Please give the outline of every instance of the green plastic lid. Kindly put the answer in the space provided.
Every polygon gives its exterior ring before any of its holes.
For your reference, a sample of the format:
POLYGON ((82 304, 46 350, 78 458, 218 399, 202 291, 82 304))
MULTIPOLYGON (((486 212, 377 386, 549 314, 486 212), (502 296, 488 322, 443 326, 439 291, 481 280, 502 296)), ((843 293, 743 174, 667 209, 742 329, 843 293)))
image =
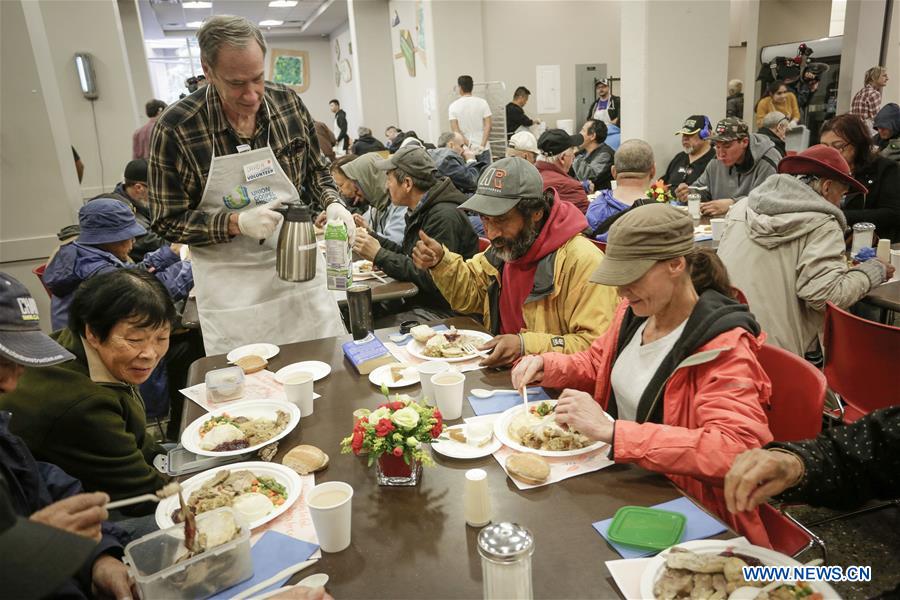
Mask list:
POLYGON ((609 539, 617 543, 643 549, 662 550, 680 542, 686 525, 686 517, 680 513, 652 508, 636 506, 624 506, 617 511, 607 533, 609 539))

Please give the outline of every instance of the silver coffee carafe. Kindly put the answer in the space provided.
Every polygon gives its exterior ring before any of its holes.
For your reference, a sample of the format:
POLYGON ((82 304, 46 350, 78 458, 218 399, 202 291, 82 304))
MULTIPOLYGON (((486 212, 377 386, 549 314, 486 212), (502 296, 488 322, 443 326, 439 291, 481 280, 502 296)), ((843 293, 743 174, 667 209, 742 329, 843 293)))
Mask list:
POLYGON ((316 276, 317 242, 309 207, 301 202, 292 202, 275 209, 285 217, 278 237, 276 253, 276 270, 279 278, 286 281, 299 282, 312 280, 316 276))

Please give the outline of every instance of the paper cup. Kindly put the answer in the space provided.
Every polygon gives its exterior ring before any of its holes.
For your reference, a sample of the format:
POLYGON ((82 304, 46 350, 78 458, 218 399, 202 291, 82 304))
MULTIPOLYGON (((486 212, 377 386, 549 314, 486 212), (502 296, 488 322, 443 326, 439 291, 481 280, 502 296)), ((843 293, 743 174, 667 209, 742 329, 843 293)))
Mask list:
POLYGON ((288 401, 298 406, 302 419, 314 413, 313 389, 314 375, 308 372, 298 372, 289 375, 285 380, 284 389, 288 401))
POLYGON ((322 552, 339 552, 347 548, 351 541, 351 521, 353 488, 347 483, 334 481, 317 485, 307 494, 307 503, 322 552))
POLYGON ((465 377, 462 373, 455 371, 445 371, 431 376, 431 384, 434 390, 435 396, 435 403, 445 420, 455 420, 461 417, 464 389, 465 377))
POLYGON ((725 225, 725 218, 711 218, 710 222, 712 234, 712 238, 717 241, 721 239, 724 231, 725 225))
POLYGON ((419 375, 422 391, 422 397, 426 398, 430 401, 434 402, 435 394, 431 382, 431 377, 434 375, 450 369, 450 364, 445 361, 436 360, 434 361, 427 361, 417 366, 416 369, 419 375))
POLYGON ((895 275, 900 277, 900 250, 893 250, 893 248, 890 252, 890 259, 891 265, 899 272, 895 275))
POLYGON ((701 201, 699 197, 693 198, 689 197, 687 201, 688 211, 690 215, 693 219, 701 219, 701 214, 700 207, 701 201))

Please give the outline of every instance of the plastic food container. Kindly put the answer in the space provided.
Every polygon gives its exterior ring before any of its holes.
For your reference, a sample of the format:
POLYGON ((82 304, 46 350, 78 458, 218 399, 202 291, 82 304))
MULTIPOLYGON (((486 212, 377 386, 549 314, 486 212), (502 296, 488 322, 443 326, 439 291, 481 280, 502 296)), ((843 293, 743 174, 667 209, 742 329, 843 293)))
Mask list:
POLYGON ((680 513, 651 508, 634 506, 624 506, 617 511, 607 533, 610 540, 622 544, 643 549, 656 550, 662 550, 680 542, 686 525, 686 517, 680 513))
POLYGON ((128 544, 125 549, 125 560, 143 600, 185 600, 206 598, 248 579, 253 575, 250 540, 250 527, 229 507, 223 507, 197 516, 198 524, 216 514, 225 511, 231 512, 240 530, 236 538, 185 561, 174 564, 183 549, 184 537, 184 525, 180 524, 164 530, 155 532, 128 544))
POLYGON ((205 381, 207 393, 207 401, 211 403, 221 403, 239 399, 243 397, 244 393, 244 373, 240 366, 233 366, 206 372, 205 381))

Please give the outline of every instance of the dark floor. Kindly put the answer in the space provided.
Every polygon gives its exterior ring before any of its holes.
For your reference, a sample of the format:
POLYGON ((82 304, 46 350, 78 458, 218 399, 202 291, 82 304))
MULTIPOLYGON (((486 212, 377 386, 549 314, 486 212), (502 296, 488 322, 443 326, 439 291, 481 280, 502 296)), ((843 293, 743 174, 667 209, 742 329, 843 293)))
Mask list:
MULTIPOLYGON (((843 583, 837 582, 832 584, 845 600, 867 599, 894 588, 900 583, 900 507, 892 506, 858 516, 809 528, 824 540, 829 552, 829 564, 845 567, 852 565, 872 566, 872 581, 868 583, 843 583)), ((799 506, 790 508, 788 512, 806 525, 840 512, 799 506)), ((820 551, 815 547, 797 558, 803 562, 821 557, 820 551)))

